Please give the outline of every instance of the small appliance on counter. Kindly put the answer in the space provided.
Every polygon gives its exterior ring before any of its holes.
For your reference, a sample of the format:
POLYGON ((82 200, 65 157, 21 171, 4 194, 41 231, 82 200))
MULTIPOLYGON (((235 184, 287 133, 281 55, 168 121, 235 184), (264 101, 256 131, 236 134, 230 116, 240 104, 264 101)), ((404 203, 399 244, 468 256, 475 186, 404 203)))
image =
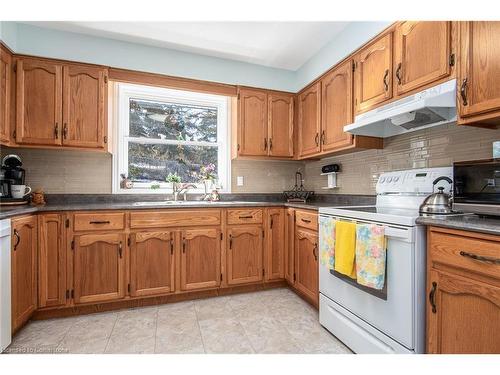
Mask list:
MULTIPOLYGON (((444 192, 444 187, 442 186, 437 187, 438 192, 434 192, 426 198, 420 206, 419 211, 422 215, 444 215, 455 214, 456 212, 452 210, 452 199, 450 194, 444 192)), ((451 191, 451 187, 453 182, 452 179, 446 176, 441 176, 432 181, 433 190, 437 183, 441 181, 447 181, 450 185, 450 193, 451 191)))
POLYGON ((322 167, 322 171, 321 175, 323 176, 327 176, 327 186, 322 188, 323 189, 333 189, 338 187, 337 184, 337 174, 340 170, 340 166, 337 164, 329 164, 331 165, 326 165, 322 167))
POLYGON ((453 164, 454 182, 454 188, 453 209, 468 213, 473 213, 488 216, 500 216, 500 158, 492 159, 458 162, 453 164))
POLYGON ((11 154, 3 157, 0 175, 0 205, 20 205, 29 203, 29 194, 31 193, 31 189, 25 185, 25 171, 22 167, 22 159, 17 155, 11 154))

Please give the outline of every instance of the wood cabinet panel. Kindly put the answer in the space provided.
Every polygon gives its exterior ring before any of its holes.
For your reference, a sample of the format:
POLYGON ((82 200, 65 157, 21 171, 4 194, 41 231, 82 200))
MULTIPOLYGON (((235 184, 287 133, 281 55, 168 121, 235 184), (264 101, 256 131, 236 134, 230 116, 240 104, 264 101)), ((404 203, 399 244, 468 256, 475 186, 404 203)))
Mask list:
POLYGON ((314 155, 320 151, 321 114, 321 83, 318 82, 299 94, 298 99, 298 136, 299 148, 298 152, 300 157, 314 155))
POLYGON ((159 227, 175 227, 198 226, 213 226, 221 224, 221 211, 217 209, 180 210, 169 209, 165 211, 146 211, 130 212, 130 228, 135 229, 143 228, 145 229, 159 227))
POLYGON ((450 75, 451 69, 450 65, 451 43, 451 21, 406 21, 399 24, 395 31, 395 54, 394 77, 393 77, 396 95, 401 95, 413 90, 431 83, 450 75))
POLYGON ((263 219, 263 210, 260 208, 253 209, 227 209, 227 221, 229 225, 238 224, 258 224, 262 223, 263 219))
MULTIPOLYGON (((461 124, 472 121, 466 118, 482 114, 484 119, 500 117, 500 51, 497 47, 500 43, 500 21, 476 21, 474 22, 460 22, 460 32, 459 41, 460 45, 459 70, 457 85, 458 95, 458 108, 460 117, 464 118, 461 124)), ((482 118, 479 117, 481 123, 482 118)))
POLYGON ((322 105, 321 123, 322 121, 321 144, 322 151, 330 151, 348 146, 353 143, 354 136, 343 131, 343 126, 353 123, 353 81, 352 68, 353 64, 352 60, 348 60, 326 75, 321 79, 322 95, 321 101, 322 105))
POLYGON ((16 105, 17 109, 16 124, 16 142, 20 144, 33 145, 62 145, 62 65, 47 60, 24 59, 17 59, 17 78, 16 105))
POLYGON ((268 93, 268 121, 269 127, 268 131, 269 139, 268 141, 269 155, 279 157, 293 157, 294 150, 293 143, 294 138, 293 125, 294 114, 293 112, 294 104, 293 95, 288 94, 268 93))
POLYGON ((238 145, 239 147, 238 154, 242 156, 266 156, 268 153, 268 142, 267 93, 259 90, 240 89, 238 98, 238 114, 239 118, 238 137, 238 145))
POLYGON ((116 230, 120 230, 125 228, 125 212, 93 212, 91 213, 75 213, 73 223, 74 231, 93 231, 116 230))
POLYGON ((120 299, 124 297, 124 266, 125 262, 124 255, 126 240, 125 235, 118 233, 111 234, 92 234, 78 235, 74 237, 74 304, 99 302, 120 299))
POLYGON ((295 261, 294 257, 295 251, 294 252, 295 246, 295 210, 292 208, 287 208, 286 211, 285 236, 285 248, 284 259, 285 265, 284 274, 285 278, 289 284, 293 285, 295 280, 294 281, 295 267, 295 261))
POLYGON ((227 231, 228 235, 227 256, 227 281, 229 285, 234 285, 261 281, 263 278, 263 230, 261 226, 253 225, 240 225, 242 226, 229 227, 227 231))
POLYGON ((318 307, 319 301, 318 261, 318 233, 298 227, 295 228, 295 271, 296 275, 295 284, 295 288, 301 292, 313 303, 318 307))
POLYGON ((1 45, 0 46, 0 144, 6 145, 10 143, 10 129, 11 95, 12 65, 12 56, 8 50, 1 45))
POLYGON ((318 216, 317 212, 308 211, 304 210, 296 210, 296 225, 300 227, 311 229, 311 230, 316 231, 318 230, 318 216))
POLYGON ((379 38, 356 54, 355 59, 354 85, 355 91, 355 113, 358 114, 371 109, 392 98, 393 93, 392 82, 392 66, 393 62, 392 55, 392 32, 379 38))
POLYGON ((167 294, 174 291, 175 287, 174 239, 174 232, 163 231, 161 232, 140 232, 131 234, 130 259, 130 292, 131 296, 143 296, 167 294))
POLYGON ((200 229, 194 228, 181 231, 181 290, 189 290, 209 288, 214 288, 220 286, 221 272, 221 232, 219 228, 210 228, 200 229))
POLYGON ((284 259, 285 243, 284 239, 285 235, 285 210, 282 208, 269 208, 267 211, 267 221, 268 229, 265 237, 266 241, 266 256, 265 275, 267 280, 284 279, 284 259))
POLYGON ((39 242, 38 265, 38 303, 40 308, 49 307, 62 306, 66 304, 66 288, 67 266, 66 247, 64 223, 64 215, 56 213, 38 215, 38 234, 39 242))
POLYGON ((430 301, 434 303, 435 309, 430 302, 427 308, 427 352, 435 354, 440 353, 447 354, 500 353, 500 338, 498 334, 498 323, 500 319, 500 288, 495 286, 431 269, 427 293, 430 301))
POLYGON ((12 282, 12 332, 17 331, 23 324, 27 322, 37 307, 37 246, 38 242, 37 231, 37 216, 14 218, 11 223, 12 231, 12 246, 11 269, 12 274, 11 278, 12 282))
POLYGON ((104 148, 106 130, 105 124, 106 98, 106 88, 105 81, 107 72, 104 68, 75 65, 65 65, 63 68, 63 123, 62 136, 64 145, 76 147, 99 148, 104 148))

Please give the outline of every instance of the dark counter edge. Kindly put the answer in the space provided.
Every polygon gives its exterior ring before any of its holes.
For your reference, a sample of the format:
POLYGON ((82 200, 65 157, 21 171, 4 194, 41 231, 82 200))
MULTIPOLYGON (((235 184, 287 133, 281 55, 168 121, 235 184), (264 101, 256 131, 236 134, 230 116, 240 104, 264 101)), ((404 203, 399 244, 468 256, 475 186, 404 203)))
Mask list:
POLYGON ((497 219, 481 217, 473 214, 468 215, 458 216, 427 217, 420 217, 416 219, 416 223, 422 225, 453 229, 459 230, 476 232, 495 235, 500 235, 500 217, 497 219))

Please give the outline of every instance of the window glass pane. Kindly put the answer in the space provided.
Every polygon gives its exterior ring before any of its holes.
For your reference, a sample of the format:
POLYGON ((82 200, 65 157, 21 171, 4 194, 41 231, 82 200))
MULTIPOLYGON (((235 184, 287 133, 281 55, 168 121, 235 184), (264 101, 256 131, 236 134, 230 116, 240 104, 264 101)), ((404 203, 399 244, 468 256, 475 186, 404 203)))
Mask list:
POLYGON ((175 140, 194 141, 217 142, 217 108, 189 105, 184 105, 155 101, 150 101, 138 99, 130 99, 129 106, 129 135, 132 137, 142 137, 158 139, 175 140))
POLYGON ((138 182, 151 182, 153 181, 164 182, 169 173, 176 173, 180 176, 183 183, 197 183, 201 180, 198 175, 202 166, 206 166, 211 163, 215 165, 215 174, 218 170, 217 159, 217 147, 205 146, 167 145, 129 143, 128 154, 128 175, 131 180, 138 182))

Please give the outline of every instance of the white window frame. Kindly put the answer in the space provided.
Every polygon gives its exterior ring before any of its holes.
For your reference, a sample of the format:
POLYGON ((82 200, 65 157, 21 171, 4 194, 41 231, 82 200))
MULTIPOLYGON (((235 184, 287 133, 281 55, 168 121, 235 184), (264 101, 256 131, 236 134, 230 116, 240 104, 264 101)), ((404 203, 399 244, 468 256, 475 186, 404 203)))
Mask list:
MULTIPOLYGON (((230 177, 230 148, 228 147, 230 138, 230 98, 224 96, 172 89, 132 84, 116 83, 117 100, 114 101, 116 120, 114 138, 112 193, 117 194, 167 194, 172 193, 172 184, 164 181, 158 181, 160 189, 151 189, 151 183, 135 183, 132 189, 120 189, 121 173, 128 175, 128 142, 147 144, 158 144, 208 146, 218 146, 218 182, 221 187, 219 191, 225 193, 231 192, 230 177), (130 99, 140 99, 180 104, 216 107, 218 112, 217 121, 217 142, 184 141, 133 137, 129 137, 129 105, 130 99)), ((189 193, 197 194, 204 193, 204 186, 200 182, 195 189, 190 189, 189 193)))

